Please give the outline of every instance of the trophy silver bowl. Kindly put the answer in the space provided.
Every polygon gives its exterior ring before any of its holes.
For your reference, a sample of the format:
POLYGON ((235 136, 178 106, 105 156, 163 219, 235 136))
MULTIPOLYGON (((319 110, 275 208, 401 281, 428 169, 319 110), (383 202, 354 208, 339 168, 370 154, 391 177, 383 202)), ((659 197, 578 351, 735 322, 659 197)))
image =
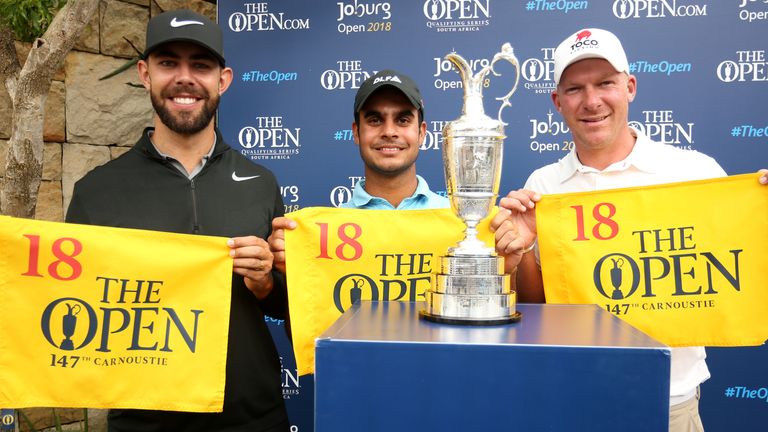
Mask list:
POLYGON ((448 255, 440 256, 440 272, 433 275, 432 285, 425 293, 426 307, 419 314, 427 320, 451 324, 494 325, 518 321, 521 315, 516 310, 516 293, 511 289, 510 276, 504 273, 504 259, 496 254, 494 250, 477 238, 477 224, 490 214, 498 195, 503 154, 504 124, 501 120, 501 112, 506 106, 510 106, 509 99, 516 90, 519 80, 519 63, 510 44, 505 43, 489 64, 474 75, 468 62, 454 51, 445 56, 460 73, 464 90, 464 103, 461 117, 447 124, 443 131, 443 158, 447 190, 452 210, 466 225, 465 237, 456 246, 449 248, 448 255), (482 88, 488 74, 500 75, 492 68, 499 59, 507 61, 515 67, 516 80, 511 91, 497 100, 503 101, 496 120, 484 115, 482 88))

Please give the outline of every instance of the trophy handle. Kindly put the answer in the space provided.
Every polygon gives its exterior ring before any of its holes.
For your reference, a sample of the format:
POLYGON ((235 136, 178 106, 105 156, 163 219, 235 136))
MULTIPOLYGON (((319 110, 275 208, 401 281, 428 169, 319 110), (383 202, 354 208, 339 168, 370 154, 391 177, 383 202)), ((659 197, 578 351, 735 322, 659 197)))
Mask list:
POLYGON ((461 56, 455 52, 450 52, 444 58, 452 63, 459 74, 464 90, 464 104, 462 108, 462 114, 469 116, 484 116, 484 110, 482 100, 482 80, 489 71, 488 67, 484 68, 477 73, 473 75, 471 65, 461 56))
POLYGON ((495 54, 491 62, 486 66, 473 75, 471 65, 461 56, 454 52, 447 54, 444 58, 451 62, 457 70, 463 83, 465 103, 463 109, 463 113, 470 116, 483 115, 484 111, 482 103, 482 87, 483 81, 490 72, 495 76, 502 76, 494 70, 495 63, 501 60, 509 61, 515 68, 515 82, 510 92, 503 96, 495 99, 503 102, 498 112, 498 121, 504 126, 508 125, 501 120, 501 115, 504 108, 511 105, 509 98, 515 93, 519 83, 520 75, 519 61, 514 54, 512 46, 508 43, 504 43, 501 48, 501 51, 495 54))
POLYGON ((512 64, 515 68, 515 82, 510 92, 503 96, 494 99, 502 101, 501 105, 498 112, 498 121, 505 126, 508 125, 501 119, 502 112, 504 108, 511 105, 509 99, 516 91, 519 83, 520 73, 519 61, 515 55, 512 46, 508 43, 504 43, 502 46, 502 51, 494 55, 489 67, 494 76, 501 76, 493 68, 495 63, 500 60, 505 60, 512 64))
MULTIPOLYGON (((470 65, 463 57, 459 55, 454 51, 446 54, 444 58, 452 63, 456 68, 459 74, 461 79, 464 84, 474 81, 475 77, 473 77, 472 73, 472 69, 470 65)), ((469 87, 471 90, 472 86, 470 83, 469 87)))

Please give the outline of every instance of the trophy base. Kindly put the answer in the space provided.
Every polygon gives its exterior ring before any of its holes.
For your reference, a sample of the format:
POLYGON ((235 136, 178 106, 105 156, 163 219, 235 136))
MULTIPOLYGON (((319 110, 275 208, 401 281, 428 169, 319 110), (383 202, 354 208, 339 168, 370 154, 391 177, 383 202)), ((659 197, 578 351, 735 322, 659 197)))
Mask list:
POLYGON ((510 275, 504 273, 504 259, 494 255, 449 255, 440 257, 441 271, 433 275, 432 288, 425 291, 425 309, 419 314, 425 319, 435 322, 451 324, 482 325, 498 325, 519 321, 520 315, 516 311, 516 292, 511 289, 510 275))
POLYGON ((425 295, 425 301, 424 316, 438 317, 456 323, 485 322, 515 322, 510 320, 516 313, 516 293, 512 291, 507 293, 491 295, 477 294, 449 294, 426 290, 425 295))
POLYGON ((518 311, 508 317, 489 319, 485 319, 481 318, 477 319, 459 318, 447 317, 439 315, 433 315, 424 310, 419 311, 419 316, 428 321, 444 324, 478 326, 488 326, 501 325, 519 322, 521 319, 522 314, 518 311))

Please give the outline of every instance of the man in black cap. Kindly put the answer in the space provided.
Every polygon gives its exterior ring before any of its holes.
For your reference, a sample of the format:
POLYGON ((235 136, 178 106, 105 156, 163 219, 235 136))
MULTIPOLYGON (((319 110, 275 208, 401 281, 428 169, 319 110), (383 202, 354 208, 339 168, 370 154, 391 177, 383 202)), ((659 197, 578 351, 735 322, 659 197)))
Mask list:
MULTIPOLYGON (((110 410, 108 428, 112 431, 252 431, 285 432, 290 430, 280 386, 280 360, 264 318, 265 314, 284 320, 287 310, 287 297, 283 276, 273 270, 273 256, 265 240, 270 233, 272 217, 282 216, 284 208, 278 184, 270 171, 247 160, 227 145, 214 123, 214 116, 221 96, 232 82, 234 72, 225 66, 221 31, 216 23, 191 11, 179 10, 160 14, 149 21, 147 28, 146 49, 138 65, 139 77, 149 93, 155 112, 154 127, 147 128, 133 148, 122 156, 90 172, 76 184, 66 218, 69 222, 229 237, 230 256, 234 257, 224 405, 221 414, 134 410, 110 410)), ((231 287, 209 287, 213 290, 231 287)))
MULTIPOLYGON (((345 208, 376 209, 425 209, 450 207, 448 199, 431 191, 425 180, 416 173, 416 160, 426 133, 423 99, 417 86, 411 78, 395 70, 383 70, 365 80, 359 88, 354 101, 354 121, 352 125, 353 136, 364 164, 364 178, 355 185, 351 200, 339 206, 345 208)), ((295 229, 296 222, 283 216, 273 220, 273 232, 269 238, 269 245, 274 255, 274 265, 279 271, 285 272, 285 254, 284 229, 295 229)), ((512 232, 513 224, 508 218, 509 212, 500 213, 494 218, 495 240, 497 244, 506 245, 511 237, 516 237, 516 232, 512 232)))
MULTIPOLYGON (((357 91, 354 103, 354 121, 352 125, 353 136, 364 164, 364 178, 355 185, 351 200, 339 206, 345 208, 378 209, 415 209, 444 208, 449 206, 448 199, 431 191, 426 181, 416 173, 416 161, 426 133, 423 101, 418 87, 410 77, 393 70, 383 70, 365 80, 357 91)), ((274 266, 284 272, 285 264, 284 237, 283 229, 292 229, 296 227, 295 221, 281 216, 273 221, 273 233, 268 240, 275 257, 274 266)))
POLYGON ((448 200, 430 190, 425 180, 416 174, 416 161, 426 133, 426 124, 424 117, 423 101, 418 88, 411 78, 394 70, 383 70, 365 80, 357 92, 354 103, 354 121, 352 125, 353 136, 364 164, 364 179, 357 183, 350 201, 340 206, 348 208, 383 209, 415 209, 448 207, 448 200))

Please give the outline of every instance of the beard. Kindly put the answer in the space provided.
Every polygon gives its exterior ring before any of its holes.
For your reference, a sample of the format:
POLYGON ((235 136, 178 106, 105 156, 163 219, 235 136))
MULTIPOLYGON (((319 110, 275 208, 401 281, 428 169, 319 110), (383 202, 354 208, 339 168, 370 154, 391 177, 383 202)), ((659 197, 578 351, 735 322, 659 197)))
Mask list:
POLYGON ((194 89, 184 86, 177 86, 172 88, 164 89, 159 96, 154 93, 150 92, 151 103, 161 122, 171 130, 182 135, 191 135, 201 131, 209 125, 213 118, 219 105, 220 97, 216 93, 212 98, 204 89, 200 90, 194 89), (199 112, 185 111, 174 113, 166 107, 166 100, 178 94, 182 94, 193 95, 204 100, 203 106, 199 112))

